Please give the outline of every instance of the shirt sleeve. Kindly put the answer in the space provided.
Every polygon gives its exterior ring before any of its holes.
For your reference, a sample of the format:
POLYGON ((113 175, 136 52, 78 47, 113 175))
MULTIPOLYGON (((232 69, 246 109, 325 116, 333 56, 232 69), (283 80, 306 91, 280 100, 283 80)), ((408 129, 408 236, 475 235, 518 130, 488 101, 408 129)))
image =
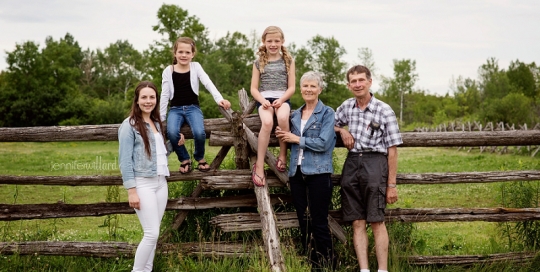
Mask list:
POLYGON ((123 122, 120 127, 118 132, 119 146, 119 164, 123 182, 124 188, 129 189, 137 186, 136 184, 134 172, 133 159, 132 160, 135 138, 135 136, 130 124, 128 120, 128 122, 123 122))
POLYGON ((197 62, 197 75, 200 81, 203 85, 212 95, 216 103, 218 103, 225 99, 223 97, 209 77, 203 69, 201 65, 197 62))
POLYGON ((160 117, 162 121, 166 120, 167 111, 167 107, 169 102, 171 90, 170 89, 172 85, 169 81, 172 79, 172 75, 169 74, 173 72, 171 71, 170 71, 168 67, 166 68, 165 68, 162 74, 162 89, 160 99, 160 117))
POLYGON ((386 127, 386 131, 384 139, 387 148, 392 146, 396 146, 401 144, 403 143, 399 129, 399 127, 395 113, 391 110, 386 110, 385 113, 386 127))
POLYGON ((339 127, 343 127, 347 125, 348 125, 347 118, 344 109, 344 104, 342 104, 342 105, 338 107, 335 113, 335 119, 334 117, 335 123, 334 121, 334 126, 339 127))

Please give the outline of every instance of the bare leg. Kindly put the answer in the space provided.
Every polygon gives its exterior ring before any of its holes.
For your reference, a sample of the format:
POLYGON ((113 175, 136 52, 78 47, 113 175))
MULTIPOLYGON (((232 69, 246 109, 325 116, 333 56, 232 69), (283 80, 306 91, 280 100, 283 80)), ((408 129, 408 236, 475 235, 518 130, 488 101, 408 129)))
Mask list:
MULTIPOLYGON (((280 128, 284 131, 289 131, 290 129, 289 125, 290 107, 288 103, 283 103, 276 111, 277 121, 280 128)), ((279 141, 280 149, 278 158, 281 162, 283 166, 279 165, 279 167, 285 168, 286 166, 287 152, 287 143, 282 141, 279 141)))
POLYGON ((355 220, 352 225, 353 227, 353 243, 360 268, 361 269, 369 269, 368 260, 368 239, 366 227, 366 220, 355 220))
POLYGON ((379 269, 382 270, 387 270, 388 258, 388 250, 389 240, 387 230, 384 222, 378 222, 374 223, 370 223, 374 236, 377 260, 379 269))
MULTIPOLYGON (((264 161, 269 142, 270 136, 271 131, 273 126, 273 119, 274 109, 270 107, 268 109, 264 109, 261 105, 259 108, 259 114, 261 121, 261 128, 258 137, 257 157, 256 168, 255 170, 257 175, 260 177, 264 177, 264 161)), ((265 180, 257 180, 262 184, 264 184, 265 180)))

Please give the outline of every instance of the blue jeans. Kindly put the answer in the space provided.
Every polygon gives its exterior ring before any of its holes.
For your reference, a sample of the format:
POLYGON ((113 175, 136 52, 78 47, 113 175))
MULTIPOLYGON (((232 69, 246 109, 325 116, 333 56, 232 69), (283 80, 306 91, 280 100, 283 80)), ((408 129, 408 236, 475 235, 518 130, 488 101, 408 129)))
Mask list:
POLYGON ((328 224, 328 212, 332 194, 333 185, 331 179, 331 174, 327 173, 310 175, 303 175, 301 172, 301 166, 298 166, 295 176, 289 178, 291 192, 299 223, 301 234, 303 250, 308 254, 309 259, 314 267, 322 267, 333 266, 334 257, 332 240, 328 224))
POLYGON ((180 138, 180 129, 185 121, 189 125, 193 134, 195 146, 195 150, 193 155, 195 160, 199 161, 204 158, 206 137, 203 120, 204 120, 201 109, 196 105, 190 105, 186 106, 180 106, 172 107, 169 111, 167 121, 167 135, 180 162, 191 159, 184 145, 179 146, 178 142, 180 138))

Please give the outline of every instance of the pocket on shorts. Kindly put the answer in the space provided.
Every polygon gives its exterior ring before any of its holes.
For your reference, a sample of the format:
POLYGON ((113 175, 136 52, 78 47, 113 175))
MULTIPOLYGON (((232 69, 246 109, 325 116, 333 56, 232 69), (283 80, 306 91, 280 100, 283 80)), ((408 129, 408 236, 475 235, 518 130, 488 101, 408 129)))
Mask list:
POLYGON ((378 206, 379 209, 385 209, 386 207, 386 187, 378 187, 379 189, 378 206))

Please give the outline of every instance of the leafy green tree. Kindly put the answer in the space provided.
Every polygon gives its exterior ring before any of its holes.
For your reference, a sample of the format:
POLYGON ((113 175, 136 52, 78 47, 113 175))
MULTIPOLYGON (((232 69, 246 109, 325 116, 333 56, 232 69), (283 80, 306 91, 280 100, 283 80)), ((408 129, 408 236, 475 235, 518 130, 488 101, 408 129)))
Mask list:
POLYGON ((523 94, 521 93, 511 93, 500 99, 495 98, 484 101, 482 105, 484 109, 481 113, 480 117, 486 121, 510 123, 511 124, 533 123, 538 121, 538 117, 534 115, 532 104, 532 100, 523 94))
POLYGON ((517 88, 511 85, 508 77, 506 73, 500 68, 498 64, 498 60, 494 58, 489 58, 486 63, 482 65, 479 69, 480 86, 482 91, 482 98, 485 102, 485 100, 496 99, 501 99, 510 93, 517 90, 517 88))
MULTIPOLYGON (((345 85, 345 71, 347 64, 342 59, 346 51, 334 37, 327 38, 317 35, 308 41, 308 46, 297 49, 294 46, 291 51, 295 59, 297 82, 299 83, 300 77, 306 72, 310 70, 318 71, 324 74, 324 80, 327 84, 326 88, 320 96, 321 100, 330 107, 337 108, 350 94, 345 85)), ((296 92, 295 98, 291 99, 293 102, 297 101, 301 103, 300 92, 296 92)), ((296 107, 301 105, 292 104, 296 107)))
POLYGON ((408 124, 411 123, 425 123, 432 124, 435 113, 441 109, 441 98, 437 96, 433 95, 426 94, 425 91, 420 90, 414 92, 408 93, 404 95, 406 104, 405 105, 403 115, 404 123, 408 124))
POLYGON ((31 41, 16 45, 15 51, 7 52, 7 59, 8 67, 5 73, 5 84, 0 98, 3 102, 0 108, 4 126, 37 126, 58 125, 60 121, 71 118, 77 118, 86 114, 82 102, 79 98, 80 94, 78 87, 81 77, 80 65, 83 58, 82 49, 69 33, 56 42, 52 37, 46 37, 45 46, 40 52, 38 45, 31 41))
POLYGON ((394 67, 394 77, 382 77, 381 88, 386 97, 390 98, 387 102, 394 110, 399 107, 399 120, 401 124, 403 122, 404 98, 405 94, 410 94, 414 91, 412 89, 418 78, 418 74, 416 72, 416 61, 408 59, 399 60, 393 59, 394 67), (399 101, 399 104, 396 108, 396 101, 399 101))
POLYGON ((211 50, 207 55, 203 64, 207 73, 221 92, 225 94, 237 96, 237 91, 242 88, 249 90, 251 79, 251 70, 255 54, 251 47, 248 37, 243 34, 238 32, 231 33, 227 33, 227 35, 217 40, 211 50))
POLYGON ((42 95, 48 100, 52 100, 47 93, 40 93, 34 94, 41 86, 39 78, 43 76, 41 72, 43 69, 43 59, 39 49, 39 45, 30 41, 20 44, 16 44, 14 52, 6 52, 7 55, 6 60, 9 67, 2 74, 2 82, 0 96, 0 115, 2 126, 22 126, 33 125, 29 123, 29 119, 33 119, 35 114, 36 109, 31 109, 30 106, 42 106, 36 104, 31 100, 41 100, 42 95), (21 121, 26 123, 22 125, 21 121))
POLYGON ((454 93, 454 98, 457 102, 458 110, 457 116, 462 117, 475 115, 479 110, 478 104, 479 106, 481 103, 481 92, 477 83, 475 80, 468 78, 464 79, 461 76, 455 81, 453 89, 454 93))
POLYGON ((346 52, 346 51, 334 37, 327 38, 317 35, 308 41, 308 46, 313 56, 313 62, 312 67, 317 70, 322 72, 325 74, 324 78, 328 85, 328 89, 332 90, 341 88, 345 82, 345 71, 347 63, 341 60, 346 52))
POLYGON ((399 89, 400 95, 400 122, 402 122, 403 108, 403 101, 404 93, 412 93, 412 88, 418 78, 418 74, 415 73, 416 67, 416 61, 408 59, 403 60, 394 60, 394 78, 399 89))
POLYGON ((370 70, 372 77, 376 77, 377 73, 378 75, 378 70, 375 64, 375 62, 373 56, 372 50, 366 47, 364 47, 358 49, 358 57, 360 61, 360 64, 366 67, 370 70))
POLYGON ((400 108, 400 92, 397 83, 394 78, 381 75, 380 78, 380 91, 379 98, 386 103, 395 111, 400 108))
POLYGON ((95 90, 96 74, 95 76, 96 71, 97 57, 95 51, 88 48, 81 53, 83 53, 83 57, 82 61, 80 65, 81 72, 82 74, 80 82, 80 89, 82 93, 92 97, 100 97, 95 90))
POLYGON ((148 73, 152 81, 160 88, 162 71, 167 65, 171 65, 173 61, 172 46, 178 37, 185 36, 194 38, 198 52, 196 54, 194 61, 204 62, 205 55, 212 46, 208 38, 208 32, 205 26, 201 24, 196 16, 190 16, 187 10, 182 9, 178 6, 174 5, 163 4, 159 9, 157 14, 158 20, 158 24, 153 26, 153 30, 163 35, 162 39, 158 41, 154 41, 144 53, 146 59, 148 64, 148 73))
POLYGON ((534 99, 538 94, 538 90, 536 85, 536 81, 533 73, 535 66, 534 62, 528 65, 518 60, 511 62, 508 69, 506 73, 510 83, 512 85, 526 96, 534 99))
POLYGON ((102 51, 98 49, 96 55, 94 78, 95 78, 94 91, 98 93, 100 98, 104 98, 116 94, 122 94, 125 101, 127 99, 126 94, 129 88, 135 85, 145 77, 145 63, 140 52, 139 52, 127 41, 123 41, 119 40, 106 48, 102 51))
MULTIPOLYGON (((303 104, 304 102, 299 91, 300 89, 300 80, 302 75, 307 72, 314 70, 312 66, 313 60, 313 56, 308 49, 304 47, 298 48, 296 44, 293 43, 288 46, 288 50, 294 58, 295 64, 296 91, 294 95, 291 98, 291 106, 293 109, 297 108, 303 104)), ((328 90, 324 90, 323 93, 327 91, 328 90)))
MULTIPOLYGON (((303 74, 309 71, 314 70, 313 64, 314 60, 314 56, 312 54, 307 48, 303 46, 299 48, 297 46, 294 42, 287 47, 289 51, 294 58, 296 71, 295 76, 298 82, 303 74)), ((299 86, 297 83, 297 89, 299 86)))

